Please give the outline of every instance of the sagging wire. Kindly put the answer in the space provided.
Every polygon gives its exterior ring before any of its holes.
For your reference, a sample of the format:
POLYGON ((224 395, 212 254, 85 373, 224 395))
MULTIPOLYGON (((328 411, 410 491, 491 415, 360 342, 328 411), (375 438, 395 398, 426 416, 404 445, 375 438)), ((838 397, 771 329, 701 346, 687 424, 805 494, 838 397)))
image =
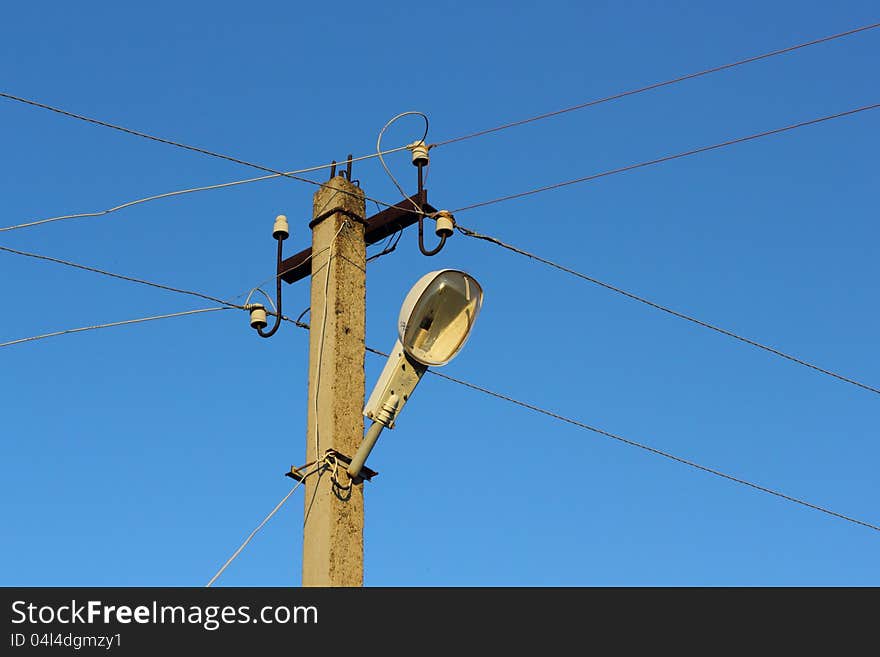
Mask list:
POLYGON ((421 116, 425 123, 425 129, 422 137, 415 144, 424 144, 426 138, 429 130, 429 119, 425 113, 418 111, 405 111, 391 118, 383 127, 378 134, 376 148, 376 153, 381 165, 395 186, 404 198, 410 200, 417 213, 422 213, 423 209, 411 199, 389 169, 382 155, 381 144, 382 138, 386 130, 392 125, 400 119, 407 116, 421 116))
MULTIPOLYGON (((273 509, 248 536, 205 586, 207 588, 212 586, 228 567, 239 555, 249 543, 262 528, 280 509, 299 487, 303 485, 307 478, 323 467, 324 463, 318 463, 300 479, 298 483, 289 491, 273 509)), ((307 464, 304 468, 311 464, 307 464)))
MULTIPOLYGON (((318 402, 320 395, 320 387, 322 366, 326 329, 329 293, 329 283, 331 266, 334 255, 334 247, 340 234, 350 223, 347 219, 342 221, 341 225, 334 235, 329 246, 328 258, 325 265, 326 269, 324 287, 324 300, 321 318, 321 328, 319 337, 315 379, 314 422, 314 453, 316 457, 320 453, 319 426, 318 418, 319 414, 318 402)), ((276 280, 281 281, 280 277, 276 280)))
POLYGON ((0 246, 0 252, 36 259, 57 264, 121 280, 181 294, 185 294, 217 303, 233 308, 243 308, 238 305, 211 295, 158 283, 126 275, 116 273, 62 259, 40 254, 13 249, 5 246, 0 246))
POLYGON ((569 180, 563 181, 524 191, 510 194, 456 208, 452 212, 459 213, 503 202, 519 199, 533 195, 630 171, 688 157, 771 136, 876 109, 880 109, 880 102, 844 111, 740 137, 730 139, 720 142, 632 164, 569 180))
POLYGON ((388 238, 382 250, 366 258, 366 262, 370 262, 390 253, 395 251, 403 235, 403 229, 399 229, 395 233, 388 238))
MULTIPOLYGON (((353 485, 353 480, 349 475, 347 485, 343 485, 339 479, 339 461, 335 453, 331 450, 326 450, 322 460, 330 470, 331 480, 334 487, 342 491, 350 491, 353 485)), ((345 471, 344 467, 341 471, 345 471)))
MULTIPOLYGON (((536 405, 448 375, 433 369, 427 369, 428 373, 453 383, 554 419, 627 445, 729 481, 776 497, 860 526, 880 532, 880 525, 876 525, 787 494, 700 464, 648 445, 582 422, 536 405)), ((388 357, 388 353, 366 346, 366 351, 382 357, 388 357)))
MULTIPOLYGON (((429 145, 433 148, 467 140, 581 109, 631 96, 784 54, 870 30, 880 28, 880 23, 873 23, 838 33, 720 65, 622 92, 512 122, 443 140, 429 145)), ((177 195, 216 189, 280 177, 288 177, 332 167, 334 163, 330 163, 286 172, 273 172, 269 175, 165 193, 135 200, 104 211, 66 215, 0 228, 0 232, 66 219, 101 216, 137 204, 177 195)), ((1 92, 0 97, 48 110, 73 118, 203 154, 228 160, 263 170, 272 171, 268 168, 240 161, 234 158, 143 133, 77 114, 28 99, 1 92)), ((410 149, 408 145, 383 151, 383 155, 410 149)), ((352 162, 375 158, 376 153, 348 159, 352 162)), ((321 184, 310 180, 302 180, 314 184, 321 184)), ((370 199, 378 205, 376 199, 370 199)), ((385 203, 387 207, 396 207, 385 203)))
POLYGON ((311 312, 311 308, 312 307, 308 306, 301 312, 297 318, 293 323, 298 326, 309 329, 309 325, 302 321, 305 315, 311 312))
POLYGON ((303 518, 303 528, 305 529, 314 503, 316 498, 321 477, 325 470, 330 470, 331 482, 334 488, 344 492, 351 491, 353 487, 354 481, 349 475, 349 481, 347 485, 343 485, 338 477, 339 467, 339 463, 336 453, 333 449, 327 449, 319 461, 312 461, 297 470, 301 470, 314 464, 317 464, 317 469, 320 470, 318 484, 316 484, 312 497, 305 510, 303 518))
POLYGON ((873 23, 845 31, 756 55, 721 65, 715 66, 637 88, 615 93, 611 95, 514 121, 436 142, 431 146, 438 147, 479 137, 579 110, 647 92, 661 88, 770 58, 870 30, 880 28, 880 23, 873 23))
POLYGON ((505 242, 497 238, 457 225, 456 229, 464 235, 472 238, 490 243, 608 290, 677 318, 710 330, 817 372, 855 386, 872 393, 880 395, 880 388, 869 385, 791 355, 767 344, 756 341, 724 328, 676 310, 601 280, 505 242))
MULTIPOLYGON (((285 177, 304 182, 323 188, 326 184, 290 173, 281 171, 231 156, 149 134, 127 128, 104 121, 71 112, 58 107, 51 106, 34 100, 17 96, 0 91, 0 97, 57 113, 68 117, 115 130, 211 157, 217 158, 266 172, 274 175, 271 177, 285 177)), ((373 154, 356 158, 348 158, 351 162, 364 159, 369 159, 377 156, 373 154)), ((388 152, 403 150, 408 147, 404 146, 389 150, 388 152)), ((320 165, 314 169, 320 169, 331 167, 333 163, 329 165, 320 165)), ((250 179, 243 182, 253 182, 258 179, 250 179)), ((351 195, 347 190, 340 193, 351 195)), ((66 218, 75 218, 71 216, 66 218)))
MULTIPOLYGON (((245 310, 251 312, 251 326, 257 329, 257 323, 265 327, 267 314, 276 316, 276 323, 283 320, 288 320, 267 294, 260 288, 268 279, 248 292, 237 295, 236 300, 248 294, 244 305, 196 291, 175 287, 109 271, 50 256, 13 249, 0 245, 0 251, 53 263, 121 280, 176 293, 196 297, 217 303, 228 309, 245 310), (250 303, 251 296, 258 291, 267 298, 272 311, 267 311, 264 305, 250 303)), ((0 343, 0 347, 7 346, 44 338, 95 329, 166 318, 180 315, 176 313, 153 317, 72 329, 0 343)), ((196 311, 188 311, 182 314, 192 314, 196 312, 206 312, 213 309, 205 309, 196 311)))
POLYGON ((243 305, 244 308, 249 310, 253 307, 262 304, 251 304, 250 300, 254 293, 257 292, 263 295, 263 296, 277 314, 277 307, 272 299, 263 289, 259 287, 254 287, 248 294, 244 304, 243 305))
POLYGON ((139 318, 102 324, 62 330, 44 334, 22 338, 0 343, 0 348, 47 338, 99 329, 114 327, 170 318, 226 310, 231 310, 230 306, 218 307, 199 309, 160 315, 139 318))
MULTIPOLYGON (((378 134, 376 147, 377 155, 381 165, 392 182, 405 199, 411 203, 418 217, 418 245, 421 253, 426 256, 431 256, 439 253, 445 245, 446 239, 452 234, 452 230, 447 231, 438 229, 435 231, 440 239, 439 244, 430 250, 425 246, 424 235, 424 217, 436 218, 436 214, 427 214, 421 204, 423 199, 424 183, 424 170, 430 163, 429 152, 430 146, 425 143, 429 128, 429 119, 424 113, 417 111, 407 111, 396 115, 385 124, 378 134), (425 122, 425 129, 422 138, 410 144, 406 147, 412 151, 412 164, 418 168, 417 193, 418 203, 409 196, 394 176, 382 156, 381 141, 386 130, 397 121, 405 116, 420 116, 425 122)), ((385 255, 388 251, 380 255, 385 255)))

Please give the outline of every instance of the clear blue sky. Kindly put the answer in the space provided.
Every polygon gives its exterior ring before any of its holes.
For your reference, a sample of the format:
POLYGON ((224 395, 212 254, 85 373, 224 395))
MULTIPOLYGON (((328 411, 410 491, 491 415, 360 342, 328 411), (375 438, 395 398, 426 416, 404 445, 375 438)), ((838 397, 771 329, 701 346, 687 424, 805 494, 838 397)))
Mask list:
MULTIPOLYGON (((288 171, 370 151, 385 120, 406 109, 425 111, 435 141, 878 21, 877 4, 866 2, 229 3, 16 3, 5 8, 0 33, 2 90, 288 171)), ((2 394, 0 583, 7 585, 202 585, 291 486, 283 471, 304 461, 307 334, 288 325, 271 341, 256 338, 241 312, 231 311, 60 337, 2 349, 2 394)), ((366 584, 373 585, 880 585, 880 534, 697 471, 440 380, 428 377, 369 461, 382 475, 366 490, 366 584)), ((877 387, 880 383, 878 213, 880 110, 460 215, 460 223, 877 387)), ((431 268, 460 267, 481 280, 487 297, 472 340, 446 372, 672 453, 870 522, 879 523, 877 396, 656 311, 484 243, 456 235, 439 257, 423 258, 409 230, 397 251, 369 266, 367 343, 382 350, 393 344, 397 310, 409 285, 431 268)), ((686 83, 435 150, 428 185, 433 205, 451 208, 877 102, 880 29, 686 83)), ((225 297, 238 295, 273 273, 272 219, 281 211, 292 220, 287 254, 307 246, 313 187, 289 180, 275 180, 150 203, 101 218, 75 220, 0 234, 1 244, 225 297)), ((147 195, 252 176, 259 172, 0 100, 2 225, 106 207, 147 195)), ((0 341, 79 326, 205 307, 199 300, 0 253, 5 306, 0 341)), ((223 585, 299 585, 302 511, 299 491, 221 578, 223 585)), ((375 160, 354 167, 368 195, 393 202, 400 197, 375 160)), ((418 121, 397 123, 385 141, 396 146, 418 137, 418 121)), ((295 313, 309 304, 306 285, 285 286, 285 307, 295 313)), ((410 188, 415 178, 404 154, 388 160, 410 188)), ((367 355, 368 387, 381 370, 381 359, 367 355)))

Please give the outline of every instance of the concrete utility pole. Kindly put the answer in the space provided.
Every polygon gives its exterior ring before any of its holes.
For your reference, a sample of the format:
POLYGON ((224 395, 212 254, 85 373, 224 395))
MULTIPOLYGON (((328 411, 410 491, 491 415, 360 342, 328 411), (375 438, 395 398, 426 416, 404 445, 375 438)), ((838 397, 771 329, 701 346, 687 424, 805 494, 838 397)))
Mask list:
MULTIPOLYGON (((422 185, 421 168, 428 160, 419 160, 419 192, 365 219, 364 193, 351 182, 351 155, 343 176, 336 176, 335 162, 329 179, 313 197, 312 245, 278 263, 278 277, 290 285, 311 275, 310 349, 306 449, 306 467, 291 469, 290 476, 299 480, 326 456, 328 449, 338 460, 336 483, 329 463, 305 480, 305 514, 302 568, 302 586, 363 586, 364 519, 363 482, 359 479, 349 487, 348 466, 363 440, 363 410, 365 398, 365 305, 366 247, 420 222, 421 213, 430 214, 437 212, 427 201, 427 192, 422 185)), ((377 474, 364 466, 359 476, 368 479, 377 474)))
MULTIPOLYGON (((364 231, 365 202, 361 190, 342 176, 333 178, 315 193, 313 203, 311 281, 310 343, 306 454, 306 462, 319 461, 329 448, 351 458, 362 440, 365 385, 364 360, 365 356, 366 246, 364 231)), ((302 574, 302 586, 363 586, 363 539, 364 515, 363 484, 358 482, 346 490, 333 482, 330 471, 325 468, 306 479, 302 574)), ((344 463, 340 461, 338 480, 344 488, 350 484, 344 463)))

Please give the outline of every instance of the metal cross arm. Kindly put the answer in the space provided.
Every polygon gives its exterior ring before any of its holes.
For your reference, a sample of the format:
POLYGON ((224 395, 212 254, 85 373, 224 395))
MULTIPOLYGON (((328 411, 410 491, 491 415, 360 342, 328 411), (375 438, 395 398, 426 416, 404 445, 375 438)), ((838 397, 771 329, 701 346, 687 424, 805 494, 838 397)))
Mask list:
MULTIPOLYGON (((415 211, 413 203, 422 208, 424 213, 431 214, 438 211, 427 203, 427 190, 423 190, 419 193, 403 200, 396 205, 385 209, 368 218, 365 223, 365 241, 367 245, 372 245, 401 230, 418 222, 420 214, 415 211)), ((281 261, 278 267, 277 273, 282 280, 290 284, 309 276, 311 272, 311 259, 312 249, 309 247, 292 256, 281 261)))

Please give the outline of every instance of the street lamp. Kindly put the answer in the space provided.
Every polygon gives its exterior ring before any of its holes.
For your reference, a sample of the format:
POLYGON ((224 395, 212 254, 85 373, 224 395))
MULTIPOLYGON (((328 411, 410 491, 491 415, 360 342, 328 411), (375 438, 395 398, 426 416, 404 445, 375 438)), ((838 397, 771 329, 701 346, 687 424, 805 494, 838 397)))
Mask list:
POLYGON ((383 429, 393 429, 397 417, 423 375, 429 366, 443 366, 454 358, 466 342, 482 304, 482 288, 474 278, 460 270, 446 269, 425 274, 411 289, 402 304, 398 324, 398 338, 382 372, 364 408, 363 414, 373 421, 348 468, 349 476, 357 477, 383 429))

